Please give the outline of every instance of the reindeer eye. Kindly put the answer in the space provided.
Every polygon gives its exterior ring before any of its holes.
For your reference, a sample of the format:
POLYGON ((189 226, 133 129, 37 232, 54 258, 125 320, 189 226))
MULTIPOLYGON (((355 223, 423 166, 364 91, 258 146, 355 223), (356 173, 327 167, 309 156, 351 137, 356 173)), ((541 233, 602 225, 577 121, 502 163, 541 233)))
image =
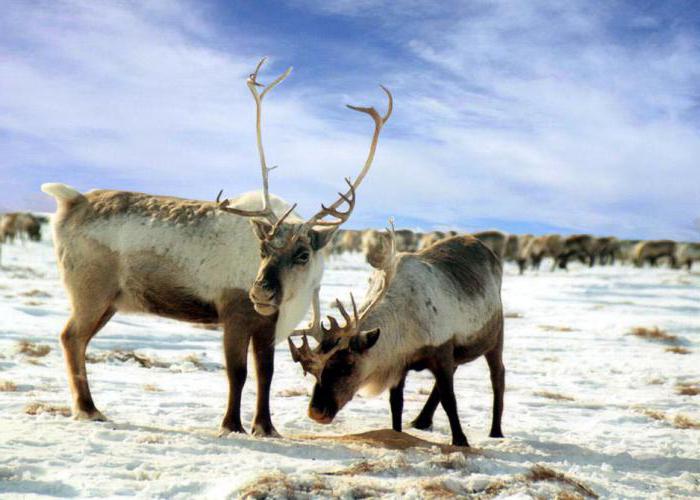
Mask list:
POLYGON ((296 253, 294 260, 295 264, 306 264, 308 261, 310 256, 308 251, 306 250, 302 250, 296 253))

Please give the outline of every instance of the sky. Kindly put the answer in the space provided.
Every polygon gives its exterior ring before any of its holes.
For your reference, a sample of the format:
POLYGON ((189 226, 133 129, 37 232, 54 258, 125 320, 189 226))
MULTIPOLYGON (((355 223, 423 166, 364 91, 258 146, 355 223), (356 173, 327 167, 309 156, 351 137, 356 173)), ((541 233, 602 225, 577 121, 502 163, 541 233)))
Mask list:
POLYGON ((269 164, 280 166, 270 174, 271 192, 299 205, 299 212, 308 216, 335 199, 344 177, 357 175, 366 156, 374 124, 367 116, 347 110, 345 104, 372 105, 383 112, 387 102, 378 85, 386 85, 394 95, 395 111, 382 133, 375 163, 358 193, 357 206, 348 227, 384 227, 390 215, 398 226, 424 230, 450 228, 470 231, 495 228, 516 233, 587 233, 632 238, 700 240, 700 4, 693 1, 619 1, 567 0, 425 2, 417 0, 162 1, 47 1, 5 2, 0 29, 0 210, 53 210, 54 202, 38 190, 42 182, 64 182, 84 191, 94 188, 127 190, 211 200, 221 188, 229 196, 260 188, 260 177, 254 130, 254 104, 244 81, 262 55, 270 58, 259 79, 266 83, 292 65, 292 75, 265 98, 263 135, 269 164))

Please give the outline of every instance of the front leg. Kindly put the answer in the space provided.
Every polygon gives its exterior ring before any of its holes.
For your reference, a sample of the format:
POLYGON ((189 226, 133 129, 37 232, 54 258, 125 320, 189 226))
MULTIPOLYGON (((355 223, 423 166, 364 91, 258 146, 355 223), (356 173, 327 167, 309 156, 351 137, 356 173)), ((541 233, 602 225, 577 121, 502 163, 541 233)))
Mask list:
POLYGON ((252 426, 252 433, 257 436, 268 436, 279 437, 279 434, 272 424, 269 401, 270 397, 270 389, 274 371, 275 335, 275 323, 264 326, 255 332, 252 338, 257 380, 257 399, 256 412, 252 426))
POLYGON ((402 432, 402 415, 404 399, 403 394, 406 376, 406 374, 404 374, 398 384, 390 390, 390 404, 392 416, 392 427, 394 431, 402 432))
POLYGON ((220 428, 220 435, 225 435, 231 432, 245 433, 241 421, 240 413, 241 409, 241 395, 247 376, 247 360, 248 346, 250 342, 250 331, 237 325, 235 319, 232 318, 224 322, 224 349, 226 368, 229 386, 229 391, 227 409, 220 428))

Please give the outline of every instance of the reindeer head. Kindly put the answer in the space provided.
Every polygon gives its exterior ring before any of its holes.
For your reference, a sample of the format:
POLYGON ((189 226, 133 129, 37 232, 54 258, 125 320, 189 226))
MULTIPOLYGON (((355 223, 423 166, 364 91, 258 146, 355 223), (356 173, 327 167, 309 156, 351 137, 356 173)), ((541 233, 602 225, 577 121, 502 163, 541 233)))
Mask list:
POLYGON ((345 321, 344 327, 333 317, 329 316, 329 327, 319 324, 322 334, 320 343, 315 349, 311 349, 306 336, 303 336, 301 347, 297 347, 290 337, 288 341, 293 360, 301 364, 305 374, 310 373, 317 379, 309 406, 309 417, 320 423, 330 423, 338 412, 350 401, 363 384, 368 360, 367 353, 377 342, 381 333, 380 328, 362 329, 363 320, 382 299, 388 289, 396 267, 394 234, 392 229, 389 233, 389 247, 383 258, 379 260, 376 266, 378 270, 378 286, 371 295, 359 314, 354 298, 351 293, 352 317, 340 301, 336 301, 337 306, 345 321))
POLYGON ((258 72, 265 61, 264 57, 246 82, 256 102, 256 122, 257 142, 262 172, 263 190, 263 206, 261 210, 244 210, 230 207, 227 200, 219 201, 221 192, 217 200, 220 209, 238 215, 250 217, 256 235, 260 242, 261 260, 256 280, 248 293, 257 312, 263 315, 271 315, 277 312, 283 302, 291 300, 295 293, 304 290, 311 290, 319 286, 323 268, 323 257, 321 251, 332 239, 336 231, 350 216, 354 208, 356 190, 369 170, 373 161, 380 131, 392 113, 393 100, 390 92, 382 86, 389 99, 388 110, 383 117, 374 109, 347 105, 349 108, 370 115, 376 124, 366 163, 353 183, 346 177, 349 190, 345 193, 339 193, 339 198, 329 206, 321 205, 321 210, 302 224, 286 221, 296 206, 295 204, 280 216, 273 211, 270 200, 268 174, 274 167, 267 167, 262 141, 261 128, 261 108, 263 99, 267 93, 289 75, 291 68, 268 85, 262 85, 257 80, 258 72), (262 93, 257 92, 259 87, 263 88, 262 93), (345 203, 346 209, 339 209, 345 203))

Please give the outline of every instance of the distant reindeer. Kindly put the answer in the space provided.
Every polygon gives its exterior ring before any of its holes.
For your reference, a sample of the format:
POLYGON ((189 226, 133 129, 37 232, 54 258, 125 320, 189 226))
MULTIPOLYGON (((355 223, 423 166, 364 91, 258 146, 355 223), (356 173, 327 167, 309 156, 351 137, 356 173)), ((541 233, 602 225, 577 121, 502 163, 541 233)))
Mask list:
POLYGON ((422 250, 427 248, 433 245, 439 241, 446 238, 448 236, 444 232, 440 231, 434 231, 423 234, 423 235, 420 241, 417 249, 422 250))
POLYGON ((594 240, 594 255, 600 265, 605 265, 609 264, 614 265, 620 247, 620 243, 618 239, 614 237, 599 237, 594 240))
POLYGON ((305 372, 312 373, 316 379, 308 415, 319 423, 330 423, 360 388, 371 394, 378 394, 389 388, 393 430, 402 430, 403 390, 407 371, 429 369, 437 380, 428 401, 412 426, 421 429, 430 428, 437 405, 441 403, 448 416, 454 445, 469 446, 460 424, 453 384, 454 373, 458 366, 485 355, 490 370, 493 393, 493 415, 490 437, 502 437, 501 424, 505 383, 505 369, 502 362, 503 340, 503 316, 500 294, 502 271, 500 260, 480 241, 470 236, 447 238, 420 252, 395 254, 392 247, 377 266, 367 298, 358 311, 353 298, 353 316, 348 314, 339 300, 337 305, 347 324, 341 327, 333 317, 329 317, 330 327, 321 326, 323 334, 317 347, 312 351, 305 335, 300 348, 288 339, 293 359, 301 363, 305 372))
POLYGON ((73 414, 77 419, 105 420, 103 414, 96 408, 89 389, 85 363, 86 345, 117 311, 143 312, 190 322, 223 324, 224 350, 229 386, 228 406, 221 425, 222 433, 244 432, 240 417, 241 393, 247 377, 247 352, 252 340, 257 376, 257 406, 252 428, 255 435, 277 435, 270 417, 269 394, 274 362, 274 345, 288 336, 313 304, 318 310, 318 292, 323 271, 323 251, 341 224, 349 218, 355 206, 355 192, 373 163, 380 131, 392 112, 392 99, 388 89, 389 109, 382 118, 373 108, 349 107, 371 116, 376 125, 366 161, 354 183, 347 179, 349 191, 305 222, 293 212, 294 207, 269 193, 268 169, 262 144, 261 123, 262 102, 267 93, 287 77, 291 68, 266 87, 257 81, 263 58, 246 83, 256 103, 256 135, 262 173, 262 208, 258 192, 214 203, 122 191, 98 190, 83 194, 63 184, 44 184, 42 190, 56 198, 58 208, 53 221, 54 239, 58 263, 72 306, 72 314, 61 335, 73 402, 73 414), (344 202, 348 208, 344 212, 339 209, 344 202))
POLYGON ((591 235, 583 234, 575 234, 567 237, 563 239, 558 255, 554 256, 555 260, 551 269, 554 270, 556 265, 561 269, 566 270, 569 260, 574 257, 578 258, 583 263, 588 263, 590 268, 594 265, 595 257, 595 240, 591 235))
POLYGON ((3 214, 0 220, 0 241, 7 243, 13 243, 18 234, 17 227, 17 218, 18 214, 14 213, 6 213, 8 214, 3 214))
POLYGON ((640 242, 634 247, 633 254, 633 262, 636 267, 642 267, 644 263, 648 263, 654 268, 657 264, 659 259, 664 258, 669 258, 672 267, 676 267, 676 242, 669 240, 651 240, 640 242))
POLYGON ((700 243, 682 243, 677 246, 676 259, 678 265, 682 266, 686 266, 687 270, 690 271, 692 267, 693 262, 700 262, 700 243))
POLYGON ((491 230, 489 231, 485 231, 474 233, 472 235, 493 251, 496 256, 503 261, 506 251, 506 247, 508 236, 501 231, 491 230))

